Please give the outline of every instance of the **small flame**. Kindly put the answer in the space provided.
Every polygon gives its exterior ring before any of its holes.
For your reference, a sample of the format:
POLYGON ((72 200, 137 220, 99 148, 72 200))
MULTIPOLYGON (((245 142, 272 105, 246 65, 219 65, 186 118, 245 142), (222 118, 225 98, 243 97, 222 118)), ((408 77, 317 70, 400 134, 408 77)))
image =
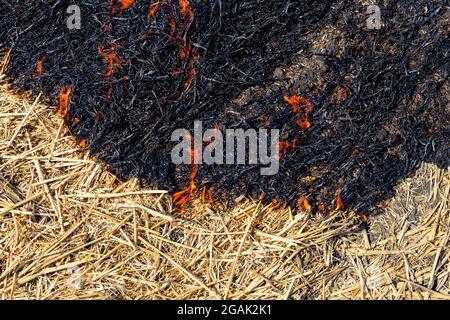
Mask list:
POLYGON ((105 77, 109 78, 110 77, 117 71, 118 71, 121 65, 125 63, 125 61, 118 58, 118 57, 115 50, 116 49, 116 45, 114 44, 109 51, 110 52, 106 52, 103 48, 99 46, 98 48, 98 52, 102 58, 106 61, 107 65, 107 72, 105 73, 105 77))
POLYGON ((194 13, 190 6, 189 2, 185 0, 179 0, 179 4, 181 8, 180 13, 182 15, 186 17, 189 23, 191 23, 194 19, 194 13))
POLYGON ((344 210, 345 207, 344 206, 341 196, 341 192, 339 191, 337 195, 336 204, 336 210, 344 210))
MULTIPOLYGON (((198 155, 198 151, 196 151, 194 145, 190 150, 191 163, 194 164, 190 177, 189 185, 182 190, 173 194, 172 198, 173 204, 177 207, 182 211, 184 210, 184 205, 188 202, 190 198, 194 193, 197 188, 195 183, 195 179, 199 170, 199 165, 195 164, 194 165, 195 159, 198 155)), ((187 139, 192 142, 193 141, 192 136, 188 135, 187 139)))
POLYGON ((151 4, 149 8, 149 15, 154 18, 161 5, 161 2, 158 0, 151 0, 151 4))
POLYGON ((124 11, 128 9, 133 5, 134 1, 135 0, 118 0, 119 3, 122 11, 124 11))
POLYGON ((79 139, 77 142, 80 147, 84 149, 87 147, 87 140, 83 139, 79 139))
POLYGON ((68 112, 69 98, 70 95, 72 90, 71 87, 72 86, 64 86, 60 88, 59 105, 59 109, 58 113, 63 116, 66 116, 68 112))
POLYGON ((296 148, 297 144, 297 140, 294 140, 292 143, 288 141, 282 141, 278 143, 277 144, 276 146, 278 150, 278 155, 276 158, 277 161, 279 161, 284 153, 288 151, 289 150, 293 150, 296 148))
POLYGON ((303 211, 307 212, 311 211, 312 207, 309 202, 307 198, 305 197, 300 196, 298 199, 298 208, 303 211))
POLYGON ((44 63, 47 59, 47 55, 43 55, 37 62, 36 69, 36 75, 39 77, 41 77, 43 73, 43 65, 44 63))
POLYGON ((179 57, 181 61, 184 61, 191 55, 192 51, 192 47, 188 44, 184 42, 186 41, 182 41, 182 43, 180 47, 179 56, 179 57))
POLYGON ((360 220, 364 223, 367 223, 368 221, 368 217, 365 215, 361 213, 359 213, 360 220))
POLYGON ((111 17, 115 15, 119 10, 116 5, 117 3, 120 5, 120 9, 121 11, 125 11, 129 9, 134 3, 134 0, 109 0, 109 9, 110 15, 111 17))
POLYGON ((295 122, 299 127, 303 129, 307 129, 311 127, 311 123, 309 117, 314 108, 313 104, 309 100, 302 97, 296 96, 289 97, 285 95, 284 99, 291 107, 295 122))

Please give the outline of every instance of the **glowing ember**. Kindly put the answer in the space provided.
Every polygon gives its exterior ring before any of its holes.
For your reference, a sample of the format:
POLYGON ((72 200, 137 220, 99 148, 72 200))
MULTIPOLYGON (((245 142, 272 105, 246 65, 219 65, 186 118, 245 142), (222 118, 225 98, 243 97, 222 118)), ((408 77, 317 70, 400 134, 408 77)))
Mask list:
POLYGON ((365 215, 361 213, 359 215, 360 219, 363 223, 367 223, 368 221, 368 217, 365 215))
POLYGON ((312 207, 309 202, 307 198, 305 197, 299 197, 298 202, 298 208, 302 211, 308 212, 311 211, 312 207))
POLYGON ((157 0, 151 0, 151 4, 149 8, 149 14, 151 17, 155 17, 157 12, 159 9, 161 5, 161 2, 157 0))
POLYGON ((179 57, 181 61, 185 61, 188 58, 192 51, 192 47, 188 44, 186 44, 183 40, 183 44, 181 46, 179 53, 179 57))
POLYGON ((107 78, 111 77, 114 73, 115 72, 119 70, 121 65, 125 63, 125 61, 118 58, 115 50, 116 46, 115 43, 107 53, 102 47, 98 47, 98 52, 102 58, 104 58, 107 64, 107 71, 105 75, 107 78))
POLYGON ((36 75, 39 77, 41 77, 43 73, 43 64, 46 60, 47 59, 47 55, 43 55, 38 61, 36 67, 36 75))
MULTIPOLYGON (((178 192, 173 194, 172 199, 174 205, 179 208, 180 212, 184 210, 184 205, 188 202, 190 198, 194 193, 197 188, 195 181, 200 165, 194 164, 190 177, 189 185, 182 190, 178 192)), ((190 153, 191 163, 194 163, 195 159, 198 155, 198 151, 192 146, 190 153)), ((188 140, 192 142, 193 140, 192 136, 187 136, 188 140)))
POLYGON ((122 11, 124 11, 128 9, 133 5, 134 1, 135 0, 118 0, 119 3, 122 11))
POLYGON ((306 129, 311 127, 311 123, 309 117, 314 107, 312 103, 308 100, 304 98, 298 96, 294 96, 290 97, 285 96, 284 99, 291 107, 294 115, 294 120, 297 125, 302 129, 306 129))
POLYGON ((59 109, 58 113, 63 116, 66 116, 68 112, 69 98, 71 91, 72 90, 70 86, 64 86, 60 89, 59 104, 59 109))
POLYGON ((201 196, 201 200, 202 204, 205 204, 206 203, 205 199, 206 195, 206 191, 207 191, 206 187, 203 187, 201 196))
POLYGON ((84 149, 87 147, 87 140, 83 139, 79 139, 77 142, 80 147, 84 149))
POLYGON ((127 10, 134 4, 134 0, 109 0, 109 11, 111 16, 115 15, 119 10, 123 11, 127 10), (120 9, 118 8, 117 7, 117 3, 120 7, 120 9))
POLYGON ((344 210, 344 206, 341 196, 341 192, 339 191, 337 195, 336 204, 336 210, 344 210))
POLYGON ((292 143, 288 141, 282 141, 277 144, 278 151, 278 155, 275 159, 279 161, 284 153, 289 150, 295 150, 295 149, 297 145, 297 141, 295 139, 292 143))
POLYGON ((179 0, 179 4, 181 8, 180 13, 182 15, 186 17, 189 22, 192 22, 194 19, 194 13, 190 6, 189 2, 185 0, 179 0))

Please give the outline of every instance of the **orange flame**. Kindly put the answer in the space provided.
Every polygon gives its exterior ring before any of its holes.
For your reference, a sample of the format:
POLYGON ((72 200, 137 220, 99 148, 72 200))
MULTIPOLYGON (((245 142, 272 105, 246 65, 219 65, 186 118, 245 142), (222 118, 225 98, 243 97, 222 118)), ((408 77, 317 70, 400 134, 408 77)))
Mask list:
POLYGON ((98 52, 102 58, 104 58, 107 64, 107 72, 105 73, 105 77, 109 78, 110 77, 114 74, 114 72, 118 71, 121 65, 125 63, 125 61, 118 58, 118 57, 115 50, 116 46, 115 43, 107 53, 103 48, 99 46, 98 48, 98 52))
POLYGON ((60 88, 59 105, 59 109, 58 113, 63 116, 66 116, 68 112, 69 98, 69 97, 71 93, 71 86, 64 86, 60 88))
POLYGON ((337 195, 336 204, 336 210, 344 210, 345 207, 344 206, 341 196, 341 192, 339 191, 337 195))
POLYGON ((181 61, 185 61, 190 55, 192 52, 192 48, 190 44, 188 44, 184 41, 182 41, 182 43, 180 46, 179 57, 181 61))
MULTIPOLYGON (((195 183, 195 179, 199 170, 199 165, 195 164, 194 163, 196 157, 198 154, 198 152, 193 145, 190 150, 191 163, 194 164, 192 172, 191 172, 189 184, 187 187, 180 191, 173 194, 172 198, 173 204, 177 207, 182 211, 184 210, 184 206, 189 200, 197 188, 195 183)), ((188 140, 192 142, 192 136, 188 135, 188 140)))
POLYGON ((119 9, 115 6, 117 2, 120 6, 120 10, 123 11, 127 10, 134 4, 134 0, 109 0, 109 8, 110 16, 114 16, 117 12, 119 9))
POLYGON ((121 10, 124 11, 128 9, 133 5, 134 1, 135 0, 118 0, 119 3, 121 7, 121 10))
POLYGON ((43 55, 37 62, 36 69, 36 75, 39 77, 41 77, 43 73, 43 64, 46 60, 47 59, 47 55, 43 55))
POLYGON ((312 103, 308 100, 302 97, 296 96, 289 97, 285 95, 284 99, 291 107, 295 122, 301 129, 306 129, 311 127, 311 123, 309 117, 314 107, 312 103))
POLYGON ((360 219, 363 223, 367 223, 368 221, 368 217, 365 215, 361 213, 359 213, 360 219))
POLYGON ((204 204, 206 203, 205 199, 206 195, 206 191, 207 191, 206 187, 203 187, 201 197, 201 203, 204 204))
POLYGON ((278 150, 279 155, 276 158, 277 161, 279 161, 284 153, 289 150, 293 150, 296 148, 297 144, 297 140, 294 140, 292 143, 288 141, 282 141, 278 143, 277 144, 276 146, 278 150))
POLYGON ((194 13, 190 6, 189 2, 185 0, 179 0, 179 4, 181 8, 180 13, 182 15, 186 17, 189 22, 192 22, 194 19, 194 13))
POLYGON ((312 207, 309 202, 307 198, 305 197, 300 196, 298 199, 298 207, 300 210, 308 212, 311 211, 312 207))
POLYGON ((151 17, 155 17, 157 12, 159 9, 161 5, 161 2, 158 0, 151 0, 151 4, 149 8, 149 14, 151 17))
POLYGON ((84 149, 86 148, 88 143, 87 144, 87 140, 83 139, 79 139, 78 141, 77 139, 77 142, 80 147, 84 149))

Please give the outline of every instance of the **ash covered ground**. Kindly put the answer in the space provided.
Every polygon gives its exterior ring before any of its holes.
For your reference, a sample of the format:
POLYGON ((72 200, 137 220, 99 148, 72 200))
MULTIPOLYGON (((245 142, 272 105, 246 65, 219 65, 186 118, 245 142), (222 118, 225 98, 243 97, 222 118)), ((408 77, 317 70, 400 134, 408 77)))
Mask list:
POLYGON ((313 210, 336 208, 339 193, 345 207, 369 213, 392 194, 393 188, 400 180, 414 172, 422 161, 432 162, 444 168, 449 166, 449 24, 448 1, 390 1, 386 7, 380 4, 382 27, 378 31, 367 27, 367 6, 355 1, 248 1, 236 0, 172 1, 168 0, 102 1, 8 1, 0 14, 0 46, 9 59, 6 73, 16 90, 43 94, 48 104, 64 116, 67 125, 83 147, 122 179, 137 177, 150 186, 167 189, 174 194, 174 203, 182 208, 195 197, 205 197, 217 204, 232 205, 234 199, 243 194, 313 210), (279 129, 281 133, 281 156, 279 173, 273 176, 261 176, 259 165, 174 165, 171 160, 171 133, 178 128, 192 129, 195 120, 202 120, 204 128, 279 129), (78 4, 81 10, 81 30, 68 30, 66 23, 68 6, 78 4))

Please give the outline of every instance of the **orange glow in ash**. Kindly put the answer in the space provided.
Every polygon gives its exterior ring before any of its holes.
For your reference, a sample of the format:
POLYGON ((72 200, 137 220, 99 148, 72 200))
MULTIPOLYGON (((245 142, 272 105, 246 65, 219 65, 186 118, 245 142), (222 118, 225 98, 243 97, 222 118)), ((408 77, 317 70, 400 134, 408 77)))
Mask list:
POLYGON ((194 13, 190 6, 189 2, 186 0, 179 0, 179 4, 181 8, 180 13, 182 15, 186 17, 189 22, 192 22, 194 19, 194 13))
MULTIPOLYGON (((193 169, 190 176, 189 185, 182 190, 173 194, 172 198, 173 204, 177 207, 182 211, 184 210, 184 205, 188 202, 190 198, 194 193, 196 191, 197 187, 195 183, 195 179, 199 170, 199 165, 193 164, 193 169)), ((198 155, 198 151, 193 146, 190 150, 191 163, 194 163, 195 159, 198 155)), ((188 140, 192 142, 193 141, 192 136, 188 135, 188 140)))
POLYGON ((184 84, 184 85, 187 91, 190 87, 192 82, 197 75, 197 71, 195 69, 195 65, 199 60, 201 56, 200 55, 197 51, 194 55, 193 59, 189 62, 188 76, 184 84))
POLYGON ((68 112, 69 99, 71 92, 71 86, 64 86, 60 88, 59 105, 59 109, 58 113, 63 116, 66 116, 68 112))
POLYGON ((205 199, 206 195, 206 191, 207 191, 206 187, 203 187, 201 197, 201 203, 204 204, 206 203, 205 199))
POLYGON ((47 58, 47 55, 43 55, 37 62, 36 69, 36 75, 39 77, 41 77, 43 73, 43 65, 47 58))
POLYGON ((341 196, 341 192, 339 191, 337 195, 336 204, 336 210, 343 210, 345 209, 341 196))
POLYGON ((312 103, 307 99, 297 96, 293 96, 291 97, 285 96, 284 99, 291 107, 294 115, 294 120, 297 125, 302 129, 306 129, 311 127, 311 123, 309 119, 311 113, 314 107, 312 103))
POLYGON ((80 140, 77 140, 78 145, 82 148, 85 149, 87 146, 87 140, 83 139, 78 139, 80 140))
POLYGON ((102 58, 106 61, 107 67, 107 72, 105 73, 105 77, 109 78, 110 77, 117 71, 120 69, 121 65, 125 63, 125 61, 118 58, 118 57, 115 50, 116 46, 117 45, 113 45, 109 51, 110 52, 106 52, 103 48, 99 46, 98 48, 98 52, 102 58))
POLYGON ((288 141, 280 141, 276 146, 278 150, 278 155, 275 159, 279 161, 284 153, 289 150, 293 150, 295 149, 297 145, 297 141, 295 139, 292 143, 288 141))
POLYGON ((128 9, 133 5, 134 1, 135 0, 118 0, 119 3, 122 11, 124 11, 128 9))
POLYGON ((296 119, 295 122, 301 129, 307 129, 311 127, 311 123, 309 119, 296 119))
POLYGON ((151 0, 151 4, 149 8, 149 13, 150 17, 155 17, 157 12, 159 9, 161 5, 161 2, 158 0, 151 0))
POLYGON ((359 213, 360 220, 364 223, 367 223, 368 221, 368 217, 365 215, 361 213, 359 213))
POLYGON ((180 47, 179 56, 179 57, 181 61, 185 61, 190 55, 192 52, 192 47, 188 44, 185 43, 185 41, 182 41, 182 43, 180 47))
POLYGON ((298 199, 298 207, 301 211, 305 211, 307 212, 311 211, 312 207, 309 202, 307 198, 305 197, 300 196, 298 199))
POLYGON ((119 10, 116 5, 117 4, 119 4, 121 12, 122 11, 128 10, 134 3, 134 0, 109 0, 109 10, 110 16, 114 16, 119 10))

